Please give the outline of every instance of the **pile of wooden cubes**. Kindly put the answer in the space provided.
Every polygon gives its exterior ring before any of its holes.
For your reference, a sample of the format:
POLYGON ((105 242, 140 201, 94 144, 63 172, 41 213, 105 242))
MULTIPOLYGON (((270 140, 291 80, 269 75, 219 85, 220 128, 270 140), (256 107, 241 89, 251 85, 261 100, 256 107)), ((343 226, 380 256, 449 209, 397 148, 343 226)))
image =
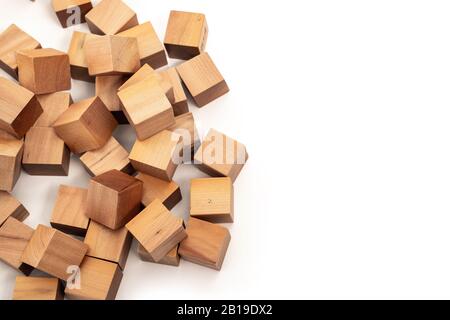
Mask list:
POLYGON ((13 299, 114 299, 118 290, 133 238, 139 242, 138 254, 143 261, 178 266, 181 258, 206 267, 220 270, 231 238, 228 230, 218 223, 233 223, 233 184, 249 157, 244 145, 211 128, 201 143, 193 117, 189 110, 185 87, 197 106, 201 108, 229 91, 227 84, 205 48, 208 32, 205 15, 197 13, 171 11, 163 45, 149 22, 139 24, 136 13, 120 0, 104 0, 93 7, 90 0, 67 1, 53 0, 53 7, 63 27, 71 26, 72 21, 87 22, 91 33, 74 32, 67 53, 50 48, 42 48, 39 42, 14 24, 0 34, 0 67, 18 81, 0 78, 0 260, 25 275, 17 277, 13 299), (30 214, 11 193, 23 169, 30 175, 65 176, 69 173, 71 152, 76 155, 92 177, 89 185, 84 188, 60 185, 49 226, 40 225, 35 230, 22 222, 30 214), (179 157, 186 163, 193 163, 212 178, 191 180, 190 217, 186 223, 170 211, 182 198, 180 188, 172 178, 180 164, 179 157), (96 96, 82 101, 71 101, 71 78, 95 83, 96 96), (130 125, 135 129, 137 139, 130 153, 112 136, 118 124, 130 125), (175 67, 155 71, 168 65, 166 51, 170 58, 185 60, 175 67), (34 269, 46 273, 49 277, 29 277, 34 269), (80 19, 72 19, 68 12, 82 13, 80 19))

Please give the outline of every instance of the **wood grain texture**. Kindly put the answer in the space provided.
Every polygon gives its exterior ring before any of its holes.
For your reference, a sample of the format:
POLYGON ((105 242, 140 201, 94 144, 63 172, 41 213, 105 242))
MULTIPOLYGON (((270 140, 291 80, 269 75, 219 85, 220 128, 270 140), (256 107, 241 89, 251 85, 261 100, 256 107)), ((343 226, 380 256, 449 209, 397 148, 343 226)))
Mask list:
POLYGON ((192 113, 189 112, 175 117, 175 124, 167 129, 168 130, 178 134, 182 136, 183 151, 183 155, 190 154, 193 160, 195 153, 201 144, 199 135, 195 124, 195 120, 192 113))
POLYGON ((169 56, 170 57, 176 59, 188 60, 204 51, 208 36, 208 27, 205 15, 199 13, 176 11, 171 11, 166 31, 164 43, 169 56))
POLYGON ((66 111, 73 102, 71 96, 69 92, 58 92, 49 94, 36 96, 43 110, 43 112, 37 120, 34 125, 36 127, 52 127, 55 122, 60 115, 66 111))
POLYGON ((85 216, 87 201, 87 189, 63 185, 61 185, 58 190, 56 201, 53 210, 50 222, 52 227, 65 233, 83 237, 85 236, 89 225, 89 218, 85 216))
POLYGON ((23 169, 30 175, 53 176, 67 176, 69 172, 70 158, 70 151, 67 147, 62 139, 57 135, 52 127, 32 127, 25 136, 24 152, 22 162, 23 169))
POLYGON ((87 23, 92 33, 103 35, 113 35, 129 29, 139 24, 136 13, 121 0, 103 0, 94 7, 86 16, 87 23))
POLYGON ((123 84, 126 78, 122 75, 114 75, 112 76, 97 76, 95 82, 95 93, 103 102, 108 109, 113 115, 116 119, 119 124, 129 124, 121 108, 120 102, 119 98, 117 94, 118 90, 123 84))
POLYGON ((171 250, 169 252, 163 259, 158 262, 155 262, 151 256, 145 249, 142 245, 138 245, 138 254, 141 260, 148 262, 161 264, 165 265, 178 267, 180 263, 180 257, 178 254, 178 249, 179 245, 176 246, 171 250))
POLYGON ((181 241, 186 238, 186 233, 184 227, 183 219, 175 217, 163 204, 159 199, 155 200, 138 215, 125 226, 144 248, 155 262, 159 262, 181 241))
POLYGON ((222 96, 229 92, 229 89, 227 84, 220 72, 215 65, 208 53, 205 52, 185 62, 177 67, 177 70, 182 80, 183 81, 198 107, 202 107, 222 96))
POLYGON ((91 0, 52 0, 52 5, 55 12, 60 22, 62 27, 65 28, 78 24, 86 22, 85 15, 92 9, 92 5, 91 0), (75 16, 78 12, 81 14, 75 16))
POLYGON ((14 196, 9 193, 4 191, 0 191, 0 226, 10 217, 14 218, 20 221, 24 221, 29 215, 29 213, 26 209, 14 196))
POLYGON ((77 31, 74 31, 72 37, 68 51, 71 69, 71 75, 73 79, 89 82, 95 82, 95 77, 90 76, 88 70, 88 66, 84 50, 86 42, 90 39, 98 38, 100 36, 96 35, 77 31))
POLYGON ((0 190, 7 191, 12 191, 20 175, 21 171, 21 165, 24 147, 24 141, 13 138, 8 138, 5 133, 3 136, 0 136, 0 190))
POLYGON ((61 283, 58 278, 35 277, 29 277, 17 276, 16 279, 15 286, 13 294, 13 300, 25 300, 27 301, 32 300, 43 301, 64 300, 64 296, 62 287, 61 283))
POLYGON ((181 242, 179 249, 179 253, 182 258, 186 260, 199 265, 217 270, 221 270, 222 266, 231 238, 229 231, 224 227, 191 217, 187 225, 186 231, 188 236, 185 240, 181 242))
POLYGON ((170 210, 176 206, 182 199, 181 191, 179 185, 172 181, 168 182, 143 173, 138 173, 137 178, 143 182, 143 189, 142 204, 146 206, 150 205, 154 200, 159 199, 164 205, 164 206, 170 210))
POLYGON ((161 76, 168 82, 170 83, 173 88, 174 97, 172 102, 171 101, 175 117, 189 112, 189 109, 186 95, 179 76, 177 72, 175 66, 164 71, 160 72, 161 76))
POLYGON ((64 141, 73 152, 78 154, 89 151, 98 149, 104 146, 110 139, 114 130, 117 126, 117 122, 108 110, 100 98, 96 97, 84 100, 70 106, 68 110, 61 115, 53 125, 58 136, 64 140, 64 141))

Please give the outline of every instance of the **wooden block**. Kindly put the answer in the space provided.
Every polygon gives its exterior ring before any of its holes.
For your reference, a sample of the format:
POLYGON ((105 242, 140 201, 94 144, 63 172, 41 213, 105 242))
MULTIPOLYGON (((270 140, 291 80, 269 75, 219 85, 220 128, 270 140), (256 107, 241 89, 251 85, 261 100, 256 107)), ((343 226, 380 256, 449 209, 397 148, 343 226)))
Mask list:
POLYGON ((136 38, 113 36, 102 36, 87 40, 84 47, 86 60, 88 67, 88 71, 90 76, 111 75, 132 74, 138 71, 140 67, 140 61, 138 43, 136 38))
POLYGON ((27 173, 31 175, 52 176, 67 176, 69 172, 70 158, 70 152, 61 138, 57 135, 52 127, 32 127, 26 135, 25 140, 22 166, 27 173))
POLYGON ((64 300, 64 295, 60 280, 56 278, 36 277, 29 277, 17 276, 13 296, 13 300, 32 300, 45 301, 60 300, 64 300))
POLYGON ((169 56, 170 58, 186 60, 198 55, 205 50, 208 34, 208 28, 205 15, 198 13, 175 11, 171 11, 167 27, 164 43, 169 56))
POLYGON ((93 151, 88 151, 79 158, 86 169, 91 176, 97 176, 115 169, 131 175, 135 172, 128 158, 129 154, 127 150, 113 137, 111 137, 104 147, 93 151))
POLYGON ((23 153, 23 147, 24 143, 23 140, 13 139, 2 137, 0 135, 0 190, 7 191, 12 191, 20 175, 21 171, 21 165, 23 153))
POLYGON ((143 81, 122 90, 118 93, 122 106, 124 112, 129 122, 133 127, 139 140, 144 140, 173 125, 175 122, 172 106, 162 90, 159 86, 155 86, 147 81, 143 81))
POLYGON ((33 229, 13 217, 9 217, 6 221, 0 228, 0 261, 2 261, 9 266, 26 275, 28 275, 32 272, 33 268, 27 265, 22 262, 22 255, 33 234, 33 229))
POLYGON ((71 275, 68 271, 68 267, 78 266, 80 265, 88 249, 87 245, 80 241, 55 229, 41 225, 39 225, 35 231, 24 252, 21 260, 26 264, 50 275, 65 281, 69 279, 71 275))
POLYGON ((213 129, 211 129, 194 156, 194 160, 200 170, 214 177, 230 177, 234 183, 248 159, 248 154, 244 145, 221 133, 213 129))
POLYGON ((68 52, 70 62, 71 70, 71 75, 73 79, 89 82, 95 82, 95 77, 89 75, 88 69, 88 65, 86 60, 85 51, 85 46, 86 42, 90 39, 98 38, 100 36, 91 34, 75 31, 73 34, 68 52))
POLYGON ((87 202, 87 189, 80 188, 62 185, 59 188, 57 197, 50 221, 52 227, 65 233, 83 237, 85 236, 89 225, 89 218, 85 215, 87 202))
MULTIPOLYGON (((186 113, 175 117, 175 124, 166 130, 174 132, 182 136, 183 150, 183 155, 190 155, 190 159, 193 159, 196 151, 201 144, 197 129, 195 124, 195 120, 192 113, 186 113)), ((187 160, 186 156, 183 160, 187 160)))
POLYGON ((145 249, 153 260, 153 261, 158 262, 162 260, 170 251, 186 237, 183 220, 174 216, 163 204, 159 199, 155 200, 138 215, 125 226, 145 249))
POLYGON ((37 94, 47 94, 71 89, 71 81, 69 57, 66 53, 53 49, 46 49, 21 50, 17 52, 17 60, 19 71, 19 81, 22 86, 37 94))
POLYGON ((205 179, 191 179, 190 200, 190 216, 196 218, 214 223, 233 223, 234 217, 234 193, 232 180, 229 178, 209 178, 205 179))
POLYGON ((66 111, 73 102, 71 96, 69 92, 58 92, 50 94, 36 96, 43 110, 43 112, 34 125, 36 127, 52 127, 55 122, 60 115, 66 111))
POLYGON ((137 39, 138 43, 140 57, 141 61, 141 65, 147 64, 155 69, 159 68, 168 64, 168 63, 164 47, 157 35, 151 23, 152 22, 146 22, 125 31, 117 34, 118 36, 133 37, 137 39))
POLYGON ((174 266, 178 267, 180 263, 180 257, 178 254, 178 249, 179 245, 175 246, 163 259, 158 262, 155 262, 151 256, 145 249, 142 245, 138 245, 138 254, 141 260, 148 262, 155 263, 157 263, 165 265, 174 266))
POLYGON ((16 57, 16 51, 23 50, 36 49, 41 47, 40 43, 32 37, 26 33, 18 27, 13 24, 0 34, 0 68, 2 69, 12 77, 16 79, 18 78, 18 69, 16 57))
POLYGON ((189 220, 186 231, 188 236, 185 240, 181 242, 179 250, 179 255, 186 260, 199 265, 217 270, 221 269, 231 238, 229 231, 224 227, 191 217, 189 220))
POLYGON ((125 116, 121 108, 120 102, 119 98, 117 94, 118 90, 123 84, 126 78, 122 75, 114 75, 112 76, 97 76, 95 82, 95 86, 96 94, 103 102, 108 109, 113 115, 116 119, 119 124, 128 124, 128 121, 125 116))
POLYGON ((108 142, 111 137, 113 132, 117 126, 117 122, 108 110, 100 98, 94 97, 89 99, 83 100, 70 106, 68 110, 61 115, 54 124, 55 131, 64 141, 73 152, 79 154, 84 152, 98 149, 102 147, 108 142))
POLYGON ((129 253, 132 241, 132 236, 125 227, 114 231, 94 221, 89 224, 89 228, 84 241, 89 247, 87 255, 96 258, 116 263, 124 270, 129 253))
POLYGON ((160 73, 162 77, 172 85, 174 94, 174 99, 171 101, 175 117, 189 112, 189 109, 186 95, 179 76, 176 70, 176 68, 172 67, 160 73))
POLYGON ((177 70, 182 80, 183 81, 198 107, 202 107, 229 92, 228 86, 220 72, 215 65, 208 53, 205 52, 178 66, 177 70))
POLYGON ((96 177, 92 178, 89 187, 88 193, 87 210, 86 215, 93 220, 111 229, 116 230, 121 228, 139 213, 140 207, 140 202, 142 198, 142 182, 117 170, 112 170, 96 177))
POLYGON ((89 257, 86 257, 83 262, 80 268, 80 278, 81 282, 79 288, 74 288, 66 287, 65 294, 68 299, 75 300, 114 300, 116 296, 123 276, 122 272, 117 264, 89 257))
POLYGON ((159 199, 164 205, 164 206, 170 210, 174 208, 182 199, 181 191, 179 185, 172 181, 168 182, 143 173, 138 173, 137 178, 143 182, 143 189, 142 204, 146 206, 150 205, 154 200, 159 199))
POLYGON ((181 136, 168 130, 164 130, 148 139, 141 141, 137 139, 129 156, 132 165, 136 170, 166 181, 171 181, 179 164, 183 159, 176 154, 182 150, 181 145, 181 136))
POLYGON ((92 9, 92 5, 91 0, 52 0, 53 8, 63 28, 66 28, 78 24, 86 22, 85 15, 92 9))
POLYGON ((29 213, 23 205, 13 196, 9 193, 4 191, 0 191, 0 226, 9 218, 11 217, 21 221, 25 220, 29 215, 29 213))
POLYGON ((114 35, 118 33, 129 29, 139 24, 136 13, 121 0, 103 0, 92 9, 86 16, 87 23, 92 33, 103 35, 114 35))
POLYGON ((0 130, 3 130, 19 138, 22 138, 28 130, 32 127, 43 111, 37 98, 32 92, 17 84, 4 78, 0 77, 0 130))

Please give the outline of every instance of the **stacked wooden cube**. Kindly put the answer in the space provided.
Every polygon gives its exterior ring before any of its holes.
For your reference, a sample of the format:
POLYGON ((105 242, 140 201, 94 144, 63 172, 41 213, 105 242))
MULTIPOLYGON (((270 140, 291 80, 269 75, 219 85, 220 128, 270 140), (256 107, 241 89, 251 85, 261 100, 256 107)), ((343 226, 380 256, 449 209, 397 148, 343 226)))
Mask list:
POLYGON ((53 0, 53 7, 62 27, 66 28, 76 22, 87 23, 92 33, 74 32, 67 53, 50 48, 41 48, 41 44, 14 24, 0 34, 0 67, 19 82, 0 77, 0 260, 23 274, 17 278, 13 299, 114 299, 119 288, 133 238, 138 242, 138 253, 143 261, 178 266, 181 258, 194 263, 217 270, 221 269, 231 237, 229 230, 220 224, 234 222, 234 183, 249 157, 244 145, 212 128, 201 143, 188 102, 189 94, 197 107, 202 107, 229 92, 227 84, 209 54, 205 52, 208 30, 205 15, 197 13, 174 11, 170 13, 164 44, 160 41, 150 21, 139 24, 137 14, 121 0, 103 0, 95 6, 88 0, 53 0), (92 177, 89 185, 84 188, 60 185, 49 226, 40 225, 35 230, 22 222, 30 214, 11 193, 20 175, 21 167, 30 175, 68 175, 71 153, 75 154, 92 177), (190 188, 190 217, 186 222, 170 211, 182 200, 180 187, 173 179, 177 168, 184 163, 193 163, 212 178, 192 180, 190 188), (94 83, 96 96, 73 103, 70 93, 72 79, 94 83), (137 139, 129 153, 112 135, 119 124, 133 126, 137 139), (34 269, 48 274, 47 278, 29 277, 34 269), (184 61, 170 68, 166 53, 171 58, 184 61), (82 15, 76 19, 68 14, 71 10, 82 15))

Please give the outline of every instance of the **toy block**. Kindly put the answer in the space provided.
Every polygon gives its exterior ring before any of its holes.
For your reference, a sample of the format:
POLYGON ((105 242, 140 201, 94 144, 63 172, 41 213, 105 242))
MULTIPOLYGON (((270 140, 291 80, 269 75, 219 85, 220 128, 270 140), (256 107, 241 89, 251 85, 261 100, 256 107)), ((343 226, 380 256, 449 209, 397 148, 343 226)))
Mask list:
POLYGON ((146 262, 156 263, 170 266, 174 266, 178 267, 180 263, 180 257, 178 254, 178 249, 179 245, 176 246, 171 250, 169 252, 163 259, 158 262, 155 262, 151 256, 145 249, 142 245, 138 245, 138 254, 141 260, 145 261, 146 262))
POLYGON ((84 47, 86 60, 88 67, 89 76, 113 75, 132 74, 138 71, 140 67, 140 61, 138 43, 136 38, 113 36, 102 36, 87 40, 84 47))
POLYGON ((15 83, 4 78, 0 77, 0 130, 3 130, 13 135, 18 138, 22 138, 28 130, 32 127, 43 111, 37 98, 31 91, 15 83))
POLYGON ((66 111, 73 102, 71 96, 69 92, 58 92, 49 94, 36 96, 43 110, 43 112, 34 125, 36 127, 52 127, 55 122, 60 115, 66 111))
POLYGON ((86 19, 88 26, 92 33, 103 35, 113 35, 129 29, 139 24, 136 13, 121 0, 103 0, 98 4, 86 15, 86 19))
POLYGON ((139 174, 135 177, 143 182, 143 189, 142 204, 146 206, 150 205, 154 200, 159 199, 164 205, 164 206, 170 210, 174 208, 182 199, 181 191, 179 185, 172 181, 168 182, 143 173, 137 173, 139 174))
POLYGON ((132 86, 122 90, 118 93, 122 106, 122 108, 129 122, 133 127, 139 140, 144 140, 173 125, 175 121, 172 107, 169 101, 160 87, 152 85, 149 81, 142 81, 132 86))
POLYGON ((84 237, 88 229, 90 219, 85 216, 87 200, 87 189, 80 188, 63 185, 61 185, 58 190, 57 198, 53 210, 50 222, 51 226, 59 231, 77 236, 84 237))
POLYGON ((188 60, 189 59, 200 54, 205 48, 208 36, 208 27, 205 15, 198 13, 175 11, 171 11, 166 31, 164 43, 169 57, 176 59, 188 60))
POLYGON ((55 229, 41 225, 39 225, 35 231, 24 252, 21 260, 26 264, 32 267, 64 281, 67 281, 71 275, 68 271, 68 267, 79 266, 87 253, 88 247, 84 243, 55 229))
POLYGON ((18 78, 18 69, 16 57, 16 52, 20 50, 27 50, 40 48, 41 46, 39 42, 15 25, 13 24, 0 34, 0 68, 2 69, 12 77, 16 79, 18 78))
POLYGON ((92 178, 89 187, 88 191, 87 210, 86 215, 93 220, 113 230, 117 230, 121 228, 139 213, 140 209, 140 204, 142 197, 142 182, 128 175, 117 170, 112 170, 96 177, 92 178))
POLYGON ((144 23, 117 34, 119 36, 129 37, 133 37, 137 39, 138 43, 140 57, 141 61, 141 65, 147 64, 155 69, 159 68, 168 64, 168 63, 164 47, 157 35, 150 21, 145 23, 144 23))
POLYGON ((108 142, 111 137, 113 132, 117 126, 117 122, 99 97, 94 97, 89 99, 83 100, 72 105, 56 121, 53 126, 58 136, 63 139, 70 149, 77 154, 101 148, 108 142))
POLYGON ((95 82, 95 77, 89 75, 85 52, 85 45, 88 40, 93 39, 100 37, 101 36, 75 31, 72 37, 68 52, 70 62, 71 70, 71 75, 73 79, 89 82, 95 82))
POLYGON ((233 223, 234 219, 234 192, 232 180, 229 178, 209 178, 205 179, 191 179, 190 200, 190 216, 196 218, 214 223, 233 223))
POLYGON ((74 25, 79 24, 86 22, 85 15, 92 9, 92 5, 91 0, 52 0, 53 8, 63 28, 66 28, 74 25))
POLYGON ((194 160, 200 170, 213 177, 230 177, 234 183, 248 159, 248 154, 244 145, 229 137, 213 129, 211 129, 194 156, 194 160))
POLYGON ((66 286, 65 290, 65 294, 68 299, 75 300, 114 300, 117 294, 123 275, 122 271, 117 264, 90 257, 86 257, 83 262, 80 268, 80 287, 72 286, 66 286))
POLYGON ((69 172, 70 158, 70 152, 61 138, 57 135, 52 127, 32 127, 26 135, 24 146, 24 152, 22 162, 23 169, 30 175, 53 176, 67 176, 69 172))
POLYGON ((164 206, 160 200, 156 199, 131 221, 125 226, 144 248, 155 262, 159 262, 177 245, 186 237, 183 220, 175 216, 164 206))
POLYGON ((13 196, 9 193, 4 191, 0 191, 0 226, 9 218, 11 217, 21 221, 25 220, 29 215, 29 213, 23 205, 13 196))
POLYGON ((123 112, 121 108, 120 102, 119 98, 117 94, 118 90, 123 84, 125 81, 125 77, 122 75, 114 75, 112 76, 97 76, 95 82, 95 93, 103 102, 107 108, 113 115, 116 119, 119 124, 128 124, 128 121, 123 112))
POLYGON ((21 171, 21 165, 23 153, 24 147, 23 149, 24 144, 23 140, 20 140, 12 138, 7 138, 6 135, 0 136, 0 190, 7 191, 12 191, 20 175, 21 171))
POLYGON ((168 82, 172 85, 173 89, 174 96, 173 101, 171 101, 175 117, 189 112, 189 109, 186 95, 179 76, 175 68, 173 67, 161 72, 160 71, 161 76, 168 82))
POLYGON ((62 287, 61 283, 58 278, 35 277, 31 277, 17 276, 16 279, 15 286, 13 294, 13 300, 25 300, 29 301, 32 300, 43 301, 64 300, 64 296, 62 287))
POLYGON ((166 130, 168 130, 178 134, 182 137, 183 148, 184 160, 188 160, 187 155, 190 155, 190 159, 193 159, 196 151, 201 144, 197 129, 195 124, 195 120, 192 113, 186 113, 175 117, 175 124, 166 130))
POLYGON ((22 262, 22 255, 33 234, 33 229, 13 217, 9 217, 6 221, 0 228, 0 261, 2 261, 9 266, 22 273, 28 275, 32 272, 33 268, 27 265, 22 262))
POLYGON ((223 77, 208 54, 205 52, 178 66, 177 70, 182 80, 183 81, 198 107, 202 107, 222 96, 229 92, 229 88, 223 77))
POLYGON ((179 164, 183 161, 180 155, 182 151, 181 136, 168 130, 165 130, 143 141, 137 140, 136 141, 130 153, 129 158, 133 167, 138 171, 167 181, 171 181, 179 164))
POLYGON ((84 241, 89 247, 87 255, 91 257, 116 263, 124 270, 129 253, 132 241, 132 236, 125 227, 119 229, 115 231, 93 221, 90 224, 84 241))
POLYGON ((47 94, 71 89, 71 81, 69 57, 66 53, 53 49, 46 49, 21 50, 17 52, 17 60, 19 71, 19 83, 24 87, 37 94, 47 94))
POLYGON ((199 265, 217 270, 221 269, 231 238, 229 231, 224 227, 191 217, 189 220, 186 230, 188 237, 180 243, 179 254, 183 259, 199 265))
POLYGON ((127 150, 112 136, 109 141, 102 148, 84 153, 80 158, 83 165, 91 176, 97 176, 112 170, 118 170, 130 175, 131 175, 135 172, 128 158, 129 154, 127 150))

